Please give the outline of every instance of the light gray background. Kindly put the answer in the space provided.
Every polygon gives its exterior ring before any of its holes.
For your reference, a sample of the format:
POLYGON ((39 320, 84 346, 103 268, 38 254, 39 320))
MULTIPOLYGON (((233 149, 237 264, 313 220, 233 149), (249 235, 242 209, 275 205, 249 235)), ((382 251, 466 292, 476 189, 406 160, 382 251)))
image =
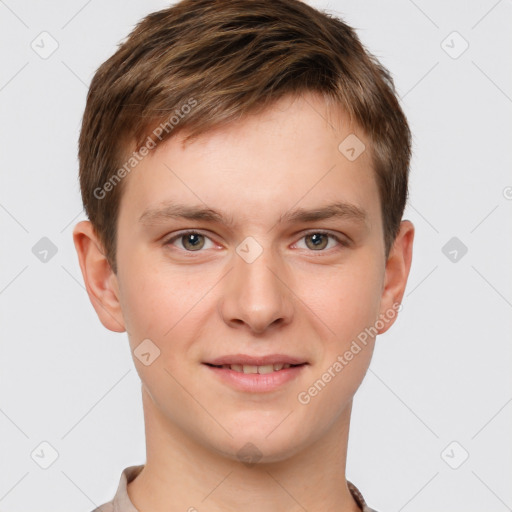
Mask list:
MULTIPOLYGON (((498 512, 512 509, 512 393, 511 378, 512 238, 512 78, 510 60, 512 37, 512 1, 349 1, 311 2, 340 15, 357 29, 364 44, 392 71, 414 134, 410 200, 405 217, 416 225, 414 257, 403 309, 395 326, 378 340, 370 370, 355 399, 346 474, 363 492, 369 504, 381 512, 459 511, 498 512), (469 249, 454 262, 441 249, 454 236, 469 249), (466 451, 470 456, 457 470, 448 466, 459 464, 466 451), (464 48, 464 39, 470 46, 459 58, 453 58, 464 48)), ((0 265, 1 350, 0 363, 0 511, 88 511, 113 497, 122 468, 146 461, 139 380, 132 362, 126 335, 108 332, 99 322, 85 292, 72 241, 72 226, 83 217, 77 179, 77 138, 89 83, 97 67, 110 56, 140 18, 169 4, 163 1, 88 0, 48 1, 0 0, 0 77, 1 155, 0 214, 2 247, 0 265), (54 447, 59 458, 44 470, 30 456, 44 440, 54 447), (42 237, 50 238, 58 252, 44 264, 31 250, 42 237), (44 30, 60 45, 46 60, 31 48, 32 41, 48 49, 51 41, 40 42, 44 30)))

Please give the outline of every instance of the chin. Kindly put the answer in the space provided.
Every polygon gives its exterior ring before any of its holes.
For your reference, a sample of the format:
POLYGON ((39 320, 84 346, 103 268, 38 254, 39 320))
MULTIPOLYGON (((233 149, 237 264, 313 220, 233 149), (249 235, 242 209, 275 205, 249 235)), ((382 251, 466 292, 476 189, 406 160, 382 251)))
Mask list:
POLYGON ((228 447, 222 447, 219 451, 220 454, 229 459, 243 463, 246 467, 253 467, 257 465, 270 464, 280 462, 288 459, 294 454, 297 449, 295 446, 282 445, 278 446, 273 443, 258 441, 252 441, 245 439, 238 444, 234 442, 228 447))
POLYGON ((263 425, 256 423, 249 428, 230 431, 233 436, 225 445, 214 448, 225 457, 242 462, 249 467, 257 464, 274 463, 283 461, 288 459, 298 452, 304 443, 304 430, 300 430, 300 439, 298 436, 296 428, 290 429, 290 425, 280 425, 278 421, 270 427, 266 423, 263 425))

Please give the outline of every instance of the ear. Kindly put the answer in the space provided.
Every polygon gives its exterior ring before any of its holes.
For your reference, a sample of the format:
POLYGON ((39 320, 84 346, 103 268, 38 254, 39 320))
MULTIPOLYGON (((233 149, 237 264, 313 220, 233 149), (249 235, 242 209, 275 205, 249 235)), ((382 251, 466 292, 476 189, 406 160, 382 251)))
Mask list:
POLYGON ((397 312, 400 308, 411 266, 414 234, 414 226, 410 221, 406 220, 401 222, 400 229, 391 249, 386 263, 384 284, 381 298, 380 317, 384 326, 378 330, 378 334, 382 334, 388 330, 394 322, 397 316, 397 312), (390 315, 393 310, 393 316, 390 315))
POLYGON ((81 270, 89 298, 102 324, 108 329, 115 332, 122 332, 126 330, 119 300, 119 289, 117 279, 106 257, 101 243, 90 221, 82 221, 77 224, 73 231, 73 238, 78 257, 81 270))

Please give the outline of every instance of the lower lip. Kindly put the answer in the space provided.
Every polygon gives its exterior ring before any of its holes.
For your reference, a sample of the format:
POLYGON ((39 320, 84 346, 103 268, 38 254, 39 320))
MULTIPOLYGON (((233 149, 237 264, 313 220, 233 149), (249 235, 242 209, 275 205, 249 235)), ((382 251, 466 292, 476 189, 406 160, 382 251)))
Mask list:
POLYGON ((265 374, 260 374, 256 373, 248 374, 232 370, 205 365, 207 369, 211 370, 215 375, 225 383, 238 390, 253 393, 260 393, 273 391, 287 383, 298 377, 304 369, 306 364, 296 366, 265 374))

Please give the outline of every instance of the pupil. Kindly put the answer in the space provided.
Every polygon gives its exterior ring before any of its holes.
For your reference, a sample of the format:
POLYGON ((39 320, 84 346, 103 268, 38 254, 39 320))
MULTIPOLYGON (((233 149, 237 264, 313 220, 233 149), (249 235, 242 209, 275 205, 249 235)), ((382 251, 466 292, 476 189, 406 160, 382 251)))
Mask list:
POLYGON ((326 246, 326 242, 325 235, 320 233, 313 233, 315 234, 308 235, 307 240, 308 240, 307 244, 309 248, 311 248, 318 249, 318 248, 322 249, 326 246))
POLYGON ((197 250, 201 248, 204 244, 204 242, 201 237, 203 236, 203 235, 195 233, 189 233, 189 234, 183 236, 183 243, 184 247, 193 250, 197 250))

